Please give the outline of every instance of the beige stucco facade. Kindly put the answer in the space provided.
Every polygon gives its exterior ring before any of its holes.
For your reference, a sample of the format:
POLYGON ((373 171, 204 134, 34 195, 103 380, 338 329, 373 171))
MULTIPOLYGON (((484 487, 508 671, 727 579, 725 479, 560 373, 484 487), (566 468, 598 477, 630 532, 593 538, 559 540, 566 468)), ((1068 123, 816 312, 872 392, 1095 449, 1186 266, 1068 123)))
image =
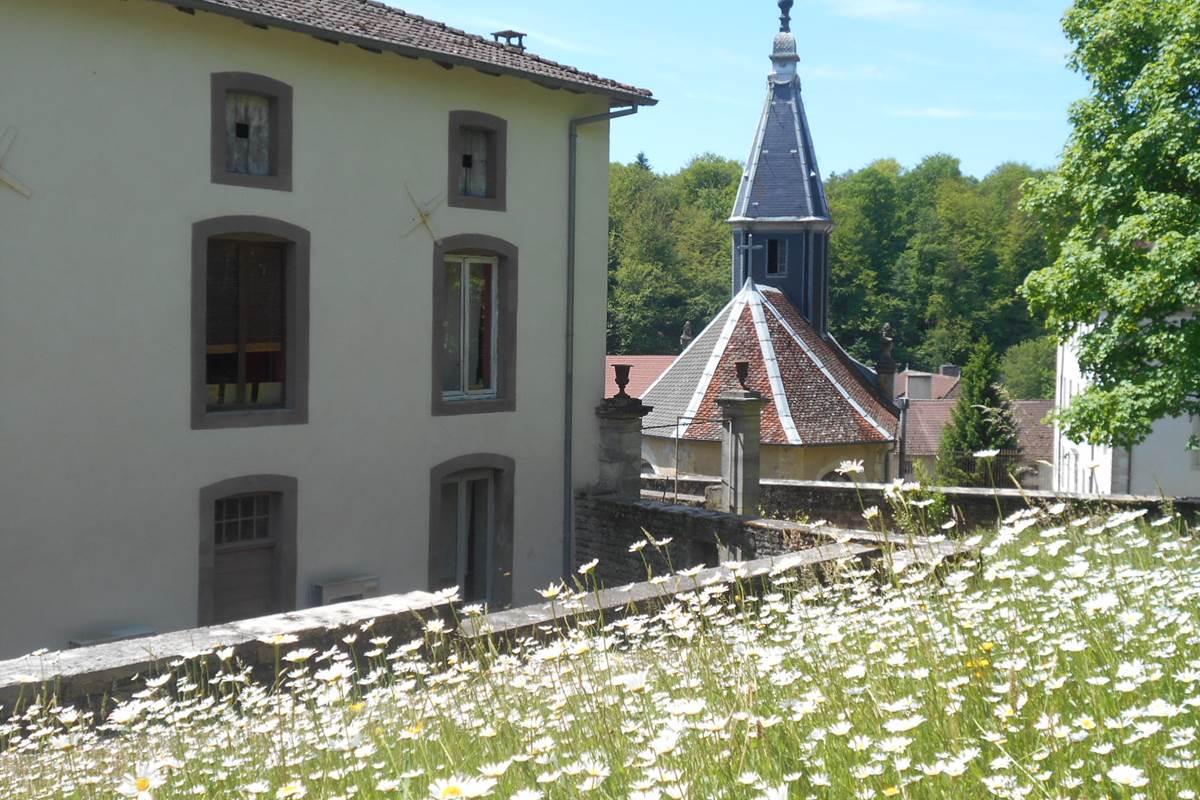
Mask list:
MULTIPOLYGON (((2 166, 34 190, 30 200, 0 185, 0 566, 0 658, 134 626, 162 632, 197 623, 198 496, 202 487, 241 475, 291 475, 298 483, 298 605, 310 605, 315 582, 357 575, 379 576, 383 593, 426 588, 431 468, 467 453, 495 453, 515 460, 514 602, 524 602, 559 574, 562 557, 563 390, 568 120, 608 110, 607 98, 550 90, 522 80, 325 43, 304 34, 260 29, 207 13, 190 16, 148 0, 7 0, 0 31, 0 131, 12 125, 18 137, 2 166), (230 215, 268 216, 307 229, 311 236, 308 424, 196 431, 190 425, 191 228, 195 221, 230 215), (439 207, 431 218, 437 236, 484 233, 520 248, 516 411, 435 418, 430 409, 433 241, 423 228, 402 239, 415 212, 405 188, 423 202, 446 192, 447 118, 457 108, 491 113, 508 121, 507 212, 439 207), (293 192, 222 186, 210 182, 210 75, 228 70, 264 74, 295 90, 293 192)), ((605 326, 608 145, 606 124, 581 129, 575 370, 574 484, 582 488, 596 479, 597 428, 593 409, 602 395, 605 326)))
MULTIPOLYGON (((846 460, 862 460, 865 472, 858 480, 882 481, 891 476, 886 475, 886 459, 891 450, 891 443, 864 445, 812 446, 812 447, 762 444, 760 452, 761 478, 766 479, 825 480, 846 460)), ((642 441, 643 469, 648 464, 656 474, 674 475, 676 471, 684 475, 714 476, 721 475, 721 446, 719 442, 692 440, 680 440, 676 449, 676 439, 644 435, 642 441)))

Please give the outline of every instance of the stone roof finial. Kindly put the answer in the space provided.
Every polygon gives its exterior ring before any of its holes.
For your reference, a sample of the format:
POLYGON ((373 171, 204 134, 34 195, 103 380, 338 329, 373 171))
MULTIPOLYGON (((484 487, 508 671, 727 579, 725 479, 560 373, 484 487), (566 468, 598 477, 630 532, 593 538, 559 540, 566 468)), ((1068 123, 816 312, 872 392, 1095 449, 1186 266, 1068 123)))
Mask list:
POLYGON ((790 32, 790 12, 794 4, 794 0, 779 0, 778 4, 781 11, 780 24, 780 32, 786 33, 790 32))

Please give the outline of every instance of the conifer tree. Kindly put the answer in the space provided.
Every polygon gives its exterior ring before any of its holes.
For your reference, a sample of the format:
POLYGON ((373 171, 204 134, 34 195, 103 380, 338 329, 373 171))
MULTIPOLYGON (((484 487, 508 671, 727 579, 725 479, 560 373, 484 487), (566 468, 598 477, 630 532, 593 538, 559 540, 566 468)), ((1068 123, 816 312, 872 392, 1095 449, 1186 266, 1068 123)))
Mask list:
POLYGON ((938 458, 938 475, 943 482, 953 485, 1004 485, 1007 480, 999 453, 1019 450, 1017 430, 1010 399, 1000 383, 998 356, 987 341, 983 340, 976 345, 962 374, 959 397, 953 411, 951 423, 943 432, 938 458))

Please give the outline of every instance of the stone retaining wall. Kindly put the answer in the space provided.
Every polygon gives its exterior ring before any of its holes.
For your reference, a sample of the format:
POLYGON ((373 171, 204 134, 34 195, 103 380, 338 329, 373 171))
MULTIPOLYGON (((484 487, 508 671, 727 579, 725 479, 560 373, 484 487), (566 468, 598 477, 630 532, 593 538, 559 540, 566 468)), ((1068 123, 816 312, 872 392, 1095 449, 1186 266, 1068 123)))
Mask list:
POLYGON ((699 508, 692 504, 677 504, 648 499, 628 499, 612 495, 581 493, 575 499, 575 563, 577 567, 594 559, 600 561, 595 571, 602 584, 608 586, 647 580, 647 571, 655 575, 700 565, 711 566, 728 559, 753 560, 795 552, 829 540, 800 525, 783 528, 762 525, 755 519, 699 508), (630 545, 647 541, 648 537, 659 541, 671 539, 663 548, 648 544, 636 553, 630 553, 630 545))
MULTIPOLYGON (((48 653, 0 662, 0 719, 42 696, 53 695, 58 703, 100 712, 115 698, 126 698, 143 686, 138 677, 160 674, 180 662, 230 648, 229 657, 254 667, 252 678, 268 685, 275 679, 277 658, 297 648, 347 647, 344 636, 357 632, 360 650, 372 649, 369 638, 386 635, 402 642, 422 638, 427 621, 441 618, 453 632, 454 608, 443 599, 422 591, 341 604, 215 626, 65 651, 48 653), (288 639, 275 644, 272 639, 283 636, 288 639)), ((544 636, 570 617, 603 615, 607 621, 625 614, 649 610, 664 598, 693 591, 714 581, 734 582, 735 576, 728 567, 716 567, 688 577, 672 576, 662 581, 634 583, 594 592, 575 604, 547 603, 505 610, 460 621, 456 636, 466 639, 489 636, 500 648, 518 639, 544 636)), ((801 552, 744 563, 739 576, 753 589, 768 574, 795 574, 823 580, 833 563, 849 560, 867 561, 880 555, 878 546, 849 542, 815 546, 801 552)))
MULTIPOLYGON (((823 579, 831 563, 854 559, 865 562, 879 557, 886 542, 901 548, 914 545, 906 538, 856 530, 817 528, 789 521, 746 518, 690 506, 600 494, 582 494, 577 497, 576 564, 599 559, 594 574, 605 590, 593 593, 579 608, 567 609, 549 603, 505 610, 461 622, 459 637, 496 636, 499 645, 520 637, 541 635, 566 615, 603 615, 607 618, 644 609, 665 596, 691 591, 713 580, 734 581, 733 572, 715 562, 732 558, 744 562, 743 575, 752 576, 785 571, 809 573, 823 579), (694 576, 648 581, 647 564, 655 576, 704 564, 710 568, 694 576), (638 554, 631 554, 628 546, 647 537, 672 540, 661 548, 649 544, 638 554)), ((298 611, 251 620, 21 658, 0 663, 0 717, 46 693, 54 695, 59 703, 99 710, 108 699, 126 697, 141 686, 138 677, 161 673, 181 661, 229 648, 229 656, 253 667, 253 678, 268 683, 274 679, 278 655, 300 647, 345 647, 344 636, 356 630, 362 650, 371 649, 368 638, 387 635, 403 642, 421 638, 429 620, 455 621, 455 610, 443 597, 425 592, 414 592, 298 611)), ((942 542, 924 544, 908 551, 908 559, 939 561, 961 555, 955 544, 942 542)))
MULTIPOLYGON (((1100 512, 1112 508, 1129 509, 1144 508, 1158 514, 1170 506, 1191 520, 1200 520, 1200 497, 1180 498, 1116 495, 1108 496, 1063 494, 1051 492, 937 487, 936 491, 944 494, 959 520, 961 529, 994 526, 999 519, 1030 505, 1049 505, 1063 501, 1083 512, 1100 512)), ((761 509, 766 516, 791 519, 826 520, 830 525, 853 527, 863 525, 862 508, 876 506, 884 513, 884 524, 892 524, 885 495, 886 484, 774 480, 764 480, 761 491, 761 509)), ((675 492, 675 478, 643 475, 643 488, 647 495, 672 500, 675 492)), ((708 476, 680 476, 679 493, 703 497, 707 488, 719 484, 719 478, 708 476)))

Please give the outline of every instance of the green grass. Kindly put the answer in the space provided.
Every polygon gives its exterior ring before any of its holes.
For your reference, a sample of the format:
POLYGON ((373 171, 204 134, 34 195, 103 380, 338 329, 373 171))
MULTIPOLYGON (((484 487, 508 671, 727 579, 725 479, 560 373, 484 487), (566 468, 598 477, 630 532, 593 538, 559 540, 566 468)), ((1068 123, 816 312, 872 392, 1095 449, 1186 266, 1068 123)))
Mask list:
POLYGON ((215 654, 179 666, 96 725, 44 702, 0 729, 0 797, 104 798, 136 793, 140 777, 148 798, 408 798, 485 796, 499 798, 927 798, 1194 797, 1200 785, 1196 740, 1200 702, 1200 549, 1179 521, 1121 514, 1105 519, 1069 520, 1030 510, 984 538, 979 562, 916 568, 884 578, 846 567, 834 585, 820 586, 781 576, 760 596, 743 593, 741 585, 712 585, 638 616, 577 626, 541 644, 529 642, 504 655, 476 648, 452 654, 447 632, 430 630, 424 642, 371 641, 369 629, 347 633, 371 648, 360 664, 336 650, 286 661, 275 690, 249 685, 244 670, 215 654), (431 660, 421 652, 430 642, 443 658, 431 660))

